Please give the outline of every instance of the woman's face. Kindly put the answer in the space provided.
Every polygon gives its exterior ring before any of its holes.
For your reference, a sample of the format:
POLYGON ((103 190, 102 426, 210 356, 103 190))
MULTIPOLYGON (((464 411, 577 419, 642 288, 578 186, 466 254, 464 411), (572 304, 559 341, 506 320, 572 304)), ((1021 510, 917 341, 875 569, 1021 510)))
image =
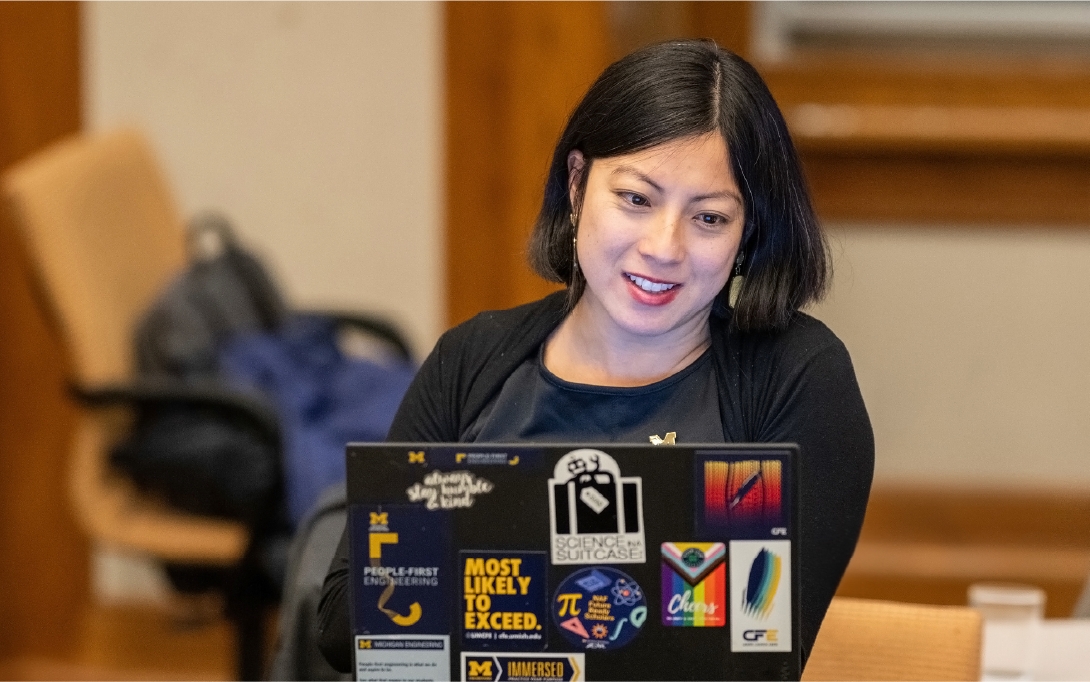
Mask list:
MULTIPOLYGON (((729 277, 741 240, 744 223, 744 205, 730 167, 726 145, 721 135, 712 133, 669 142, 638 153, 593 161, 579 215, 577 238, 578 263, 588 283, 580 304, 604 330, 642 337, 660 337, 667 343, 680 332, 704 333, 711 306, 729 277)), ((577 179, 585 167, 581 152, 575 151, 568 157, 570 176, 577 179)))

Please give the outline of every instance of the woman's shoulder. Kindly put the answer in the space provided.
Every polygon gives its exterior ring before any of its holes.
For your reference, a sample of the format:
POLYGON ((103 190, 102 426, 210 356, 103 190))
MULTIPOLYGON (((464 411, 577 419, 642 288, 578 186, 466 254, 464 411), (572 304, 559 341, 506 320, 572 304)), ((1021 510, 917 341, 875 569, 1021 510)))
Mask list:
POLYGON ((566 292, 560 291, 533 302, 507 309, 484 311, 445 332, 439 343, 446 348, 468 350, 489 354, 497 349, 501 352, 528 344, 534 346, 539 345, 560 322, 566 311, 566 292))
POLYGON ((787 326, 781 329, 759 332, 741 332, 729 328, 729 319, 720 322, 718 333, 713 334, 713 344, 719 346, 720 351, 739 360, 741 365, 751 367, 764 365, 771 369, 776 368, 783 370, 789 367, 801 367, 807 365, 817 357, 834 358, 851 365, 846 347, 833 331, 821 321, 805 313, 797 312, 792 317, 787 326))

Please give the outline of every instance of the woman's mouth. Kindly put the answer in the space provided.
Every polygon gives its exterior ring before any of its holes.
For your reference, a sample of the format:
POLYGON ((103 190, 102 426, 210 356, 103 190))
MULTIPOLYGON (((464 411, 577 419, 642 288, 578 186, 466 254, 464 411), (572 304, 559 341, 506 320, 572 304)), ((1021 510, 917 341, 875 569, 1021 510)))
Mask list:
POLYGON ((627 280, 630 293, 636 301, 649 305, 664 305, 675 299, 680 287, 678 283, 658 281, 645 277, 628 273, 624 273, 627 280))

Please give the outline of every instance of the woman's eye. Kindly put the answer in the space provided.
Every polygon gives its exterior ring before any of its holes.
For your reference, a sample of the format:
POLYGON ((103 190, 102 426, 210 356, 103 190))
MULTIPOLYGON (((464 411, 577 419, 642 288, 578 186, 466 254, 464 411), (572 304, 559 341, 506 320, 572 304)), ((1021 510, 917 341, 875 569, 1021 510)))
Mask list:
POLYGON ((712 227, 719 226, 725 223, 726 219, 722 216, 714 214, 698 214, 697 219, 702 225, 712 227))
POLYGON ((642 207, 650 204, 647 198, 636 193, 630 192, 624 192, 620 194, 627 202, 633 205, 642 207))

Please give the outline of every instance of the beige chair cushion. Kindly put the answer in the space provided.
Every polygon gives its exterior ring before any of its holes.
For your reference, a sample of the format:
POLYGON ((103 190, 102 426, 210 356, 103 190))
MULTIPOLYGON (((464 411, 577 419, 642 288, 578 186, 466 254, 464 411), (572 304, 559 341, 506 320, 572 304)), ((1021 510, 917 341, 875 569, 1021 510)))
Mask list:
POLYGON ((862 599, 834 598, 823 623, 803 675, 803 680, 980 680, 982 622, 979 613, 967 607, 922 605, 862 599))

